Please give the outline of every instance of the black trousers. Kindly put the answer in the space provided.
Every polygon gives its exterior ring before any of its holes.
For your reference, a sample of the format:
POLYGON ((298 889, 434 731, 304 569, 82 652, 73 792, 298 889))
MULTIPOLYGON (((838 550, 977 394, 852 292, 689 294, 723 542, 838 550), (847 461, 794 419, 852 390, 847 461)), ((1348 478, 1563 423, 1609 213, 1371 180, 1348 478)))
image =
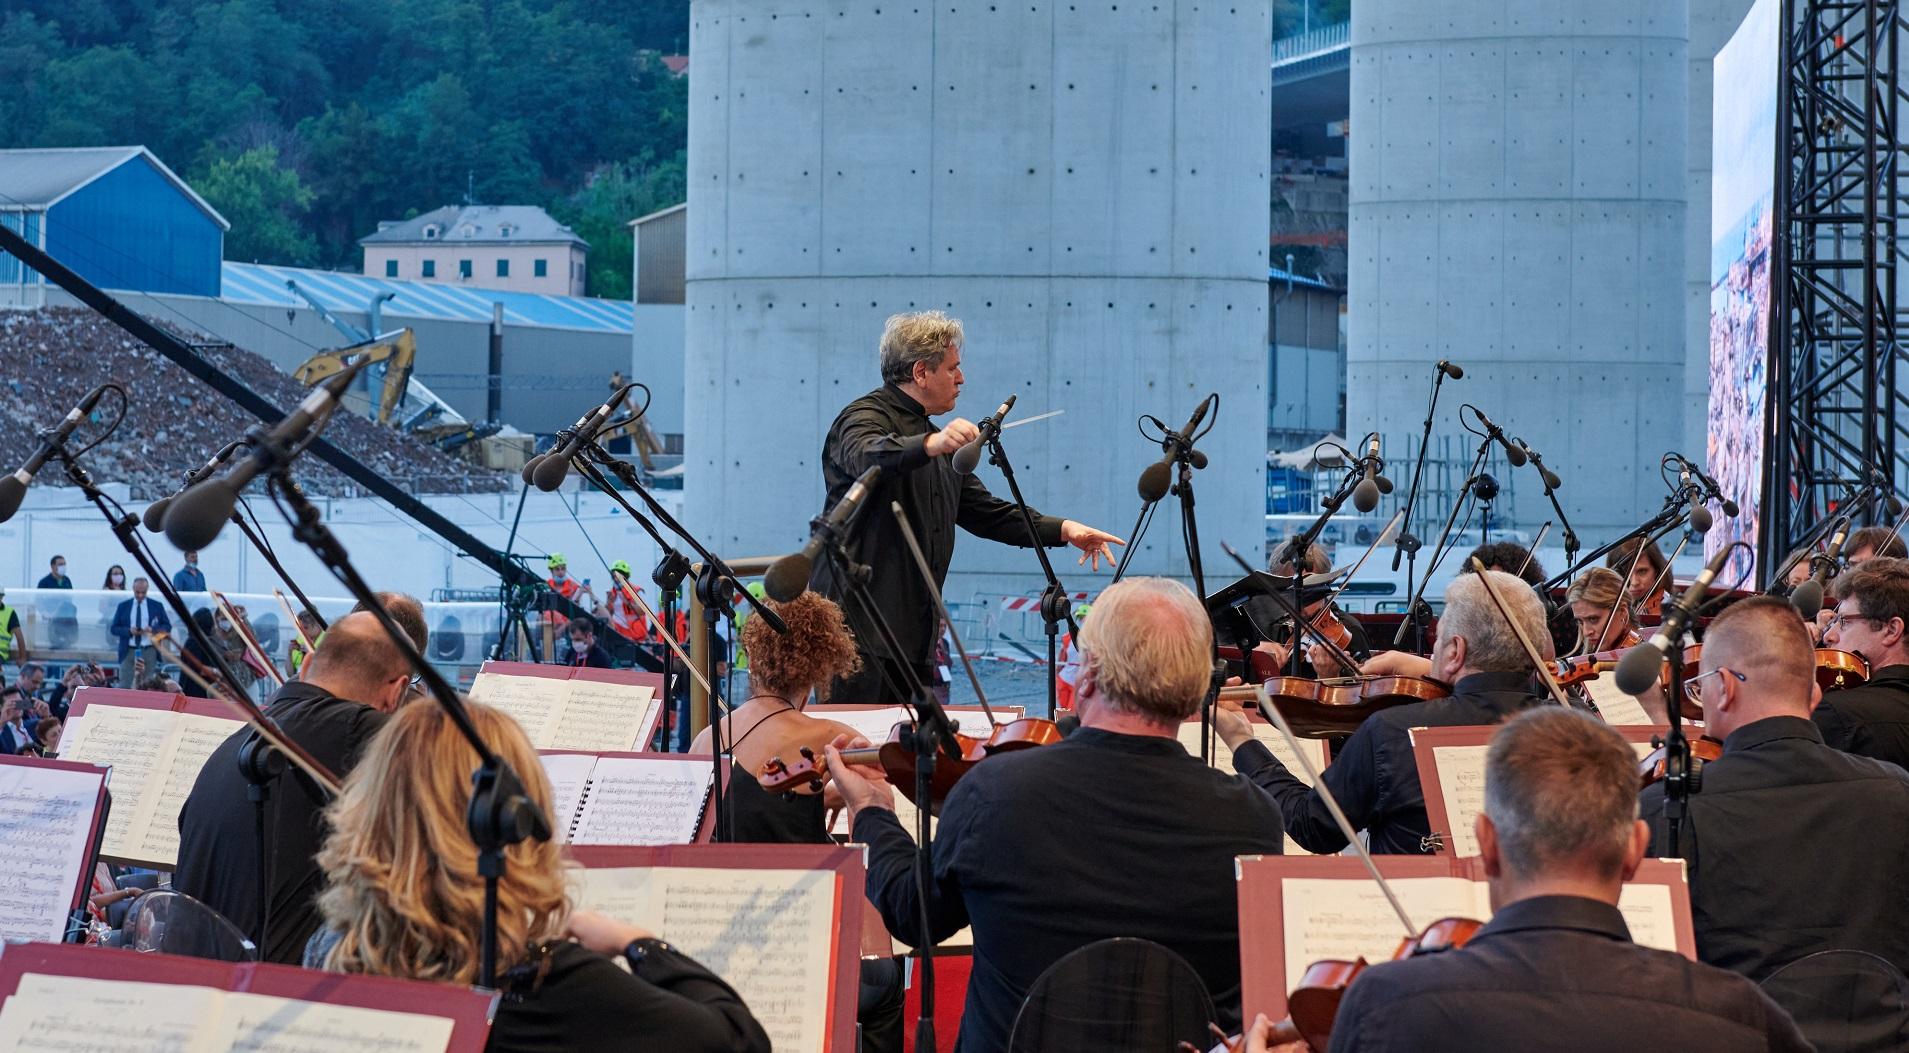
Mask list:
MULTIPOLYGON (((863 652, 860 656, 863 668, 849 677, 833 679, 827 698, 820 701, 833 704, 900 705, 909 702, 907 683, 903 675, 904 664, 896 660, 863 652)), ((937 688, 938 670, 931 663, 906 663, 912 665, 919 680, 931 689, 937 688)))

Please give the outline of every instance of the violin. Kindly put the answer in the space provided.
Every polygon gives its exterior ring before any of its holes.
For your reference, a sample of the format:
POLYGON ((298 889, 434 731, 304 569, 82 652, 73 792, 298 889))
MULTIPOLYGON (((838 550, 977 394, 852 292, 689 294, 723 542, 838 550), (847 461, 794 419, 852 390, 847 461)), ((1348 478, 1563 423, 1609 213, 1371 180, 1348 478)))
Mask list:
MULTIPOLYGON (((1665 779, 1667 747, 1660 742, 1653 751, 1640 761, 1639 772, 1644 788, 1665 779)), ((1723 750, 1723 742, 1708 735, 1688 740, 1691 752, 1693 773, 1700 771, 1702 765, 1719 759, 1723 750)))
MULTIPOLYGON (((952 758, 944 752, 936 756, 931 777, 929 803, 917 800, 916 779, 918 755, 913 741, 917 726, 909 721, 895 724, 887 741, 879 746, 841 750, 845 763, 879 765, 887 777, 910 801, 937 815, 944 800, 963 776, 977 764, 993 755, 1057 743, 1063 736, 1055 723, 1041 718, 1026 718, 994 726, 986 739, 955 733, 961 756, 952 758)), ((798 759, 789 763, 779 756, 772 757, 757 778, 759 785, 768 792, 787 792, 803 786, 818 792, 828 777, 826 761, 804 746, 798 759)))
MULTIPOLYGON (((1354 961, 1322 960, 1309 965, 1288 998, 1288 1016, 1273 1025, 1270 1045, 1303 1041, 1315 1051, 1328 1050, 1333 1021, 1346 990, 1369 965, 1361 958, 1354 961)), ((1447 917, 1434 922, 1420 933, 1402 939, 1391 960, 1397 961, 1463 947, 1485 924, 1473 919, 1447 917)))
POLYGON ((1816 677, 1819 687, 1826 691, 1856 686, 1864 683, 1870 678, 1871 668, 1866 658, 1858 653, 1819 646, 1815 649, 1816 677))
MULTIPOLYGON (((1408 676, 1384 676, 1317 680, 1284 676, 1268 678, 1264 683, 1269 701, 1290 721, 1296 735, 1309 738, 1348 737, 1369 717, 1384 709, 1415 702, 1448 697, 1451 693, 1449 686, 1428 678, 1408 676)), ((1222 688, 1221 699, 1256 704, 1258 688, 1248 686, 1222 688)))

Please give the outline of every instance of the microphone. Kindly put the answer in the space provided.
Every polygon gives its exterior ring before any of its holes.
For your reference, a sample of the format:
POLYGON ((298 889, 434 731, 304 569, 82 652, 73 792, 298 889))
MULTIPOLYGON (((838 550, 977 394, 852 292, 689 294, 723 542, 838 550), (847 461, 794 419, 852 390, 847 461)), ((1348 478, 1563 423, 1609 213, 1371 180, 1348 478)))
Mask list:
POLYGON ((1489 440, 1497 442, 1504 451, 1507 462, 1514 468, 1523 466, 1527 461, 1524 451, 1509 440, 1501 428, 1473 405, 1472 410, 1486 430, 1489 440))
POLYGON ((766 594, 778 603, 792 601, 805 590, 812 573, 814 563, 831 539, 839 535, 852 520, 879 478, 880 466, 870 466, 851 486, 830 510, 812 523, 812 536, 801 551, 778 558, 769 568, 763 579, 766 594))
POLYGON ((1719 502, 1721 510, 1725 516, 1733 518, 1739 515, 1740 509, 1737 503, 1725 495, 1719 483, 1705 472, 1701 466, 1677 453, 1677 457, 1685 471, 1696 478, 1705 489, 1708 497, 1719 502))
POLYGON ((1437 371, 1454 380, 1464 379, 1464 370, 1457 364, 1446 360, 1442 360, 1437 363, 1437 371))
POLYGON ((541 492, 552 492, 559 488, 567 475, 572 460, 581 449, 590 443, 636 384, 628 383, 620 388, 603 404, 584 416, 531 471, 532 482, 541 492))
POLYGON ((0 522, 6 522, 16 513, 23 501, 27 488, 37 473, 78 427, 79 423, 93 410, 106 390, 106 384, 94 388, 60 422, 36 452, 14 473, 0 478, 0 522))
POLYGON ((533 483, 536 469, 548 455, 544 454, 538 454, 528 458, 520 473, 524 484, 529 485, 533 483))
POLYGON ((1671 604, 1665 608, 1662 622, 1655 634, 1642 645, 1630 649, 1618 663, 1613 678, 1618 690, 1633 696, 1641 695, 1652 688, 1674 642, 1681 640, 1687 626, 1700 606, 1710 585, 1721 572, 1733 548, 1727 545, 1715 555, 1687 589, 1671 604))
POLYGON ((1018 394, 1010 394, 993 415, 982 419, 978 426, 979 433, 976 438, 955 451, 951 458, 952 467, 959 473, 965 475, 972 474, 978 463, 984 443, 998 436, 1001 424, 1017 399, 1018 394))
POLYGON ((1690 472, 1687 467, 1683 474, 1684 484, 1688 489, 1689 508, 1688 513, 1688 527, 1691 532, 1697 534, 1706 534, 1713 524, 1713 517, 1705 503, 1703 490, 1698 487, 1689 487, 1688 483, 1690 472))
POLYGON ((1192 447, 1193 436, 1208 413, 1218 394, 1209 394, 1197 407, 1184 429, 1178 432, 1167 431, 1162 443, 1163 459, 1145 468, 1139 480, 1138 491, 1143 501, 1151 503, 1162 499, 1169 492, 1172 466, 1178 454, 1184 449, 1195 468, 1205 468, 1206 458, 1192 447))
POLYGON ((312 390, 293 412, 269 430, 254 446, 253 455, 220 475, 189 487, 176 496, 164 513, 163 526, 168 541, 181 551, 202 550, 215 540, 227 520, 232 517, 239 493, 258 475, 272 467, 274 451, 322 430, 341 402, 346 391, 371 360, 361 355, 358 360, 322 385, 312 390))
POLYGON ((1806 620, 1813 620, 1823 607, 1827 583, 1833 566, 1845 542, 1851 521, 1850 516, 1841 516, 1836 522, 1831 540, 1823 555, 1815 558, 1812 576, 1795 587, 1791 595, 1792 603, 1806 620))
POLYGON ((217 452, 201 467, 187 471, 182 485, 178 490, 151 503, 144 512, 142 518, 144 527, 148 532, 157 533, 162 530, 166 511, 179 495, 228 461, 239 450, 249 445, 249 439, 241 438, 228 444, 217 452))
POLYGON ((1378 480, 1378 472, 1380 445, 1380 437, 1375 433, 1370 440, 1363 478, 1355 487, 1352 493, 1352 499, 1356 510, 1361 513, 1371 513, 1377 506, 1382 492, 1378 480))
POLYGON ((1514 440, 1529 462, 1538 469, 1544 484, 1548 490, 1555 490, 1561 488, 1561 478, 1544 465, 1540 454, 1526 442, 1522 438, 1514 440))

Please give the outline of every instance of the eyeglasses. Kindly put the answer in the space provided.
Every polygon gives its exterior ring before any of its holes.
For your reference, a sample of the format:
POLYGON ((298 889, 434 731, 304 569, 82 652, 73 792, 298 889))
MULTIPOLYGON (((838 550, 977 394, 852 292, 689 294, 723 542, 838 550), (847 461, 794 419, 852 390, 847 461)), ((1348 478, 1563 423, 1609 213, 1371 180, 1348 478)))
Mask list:
POLYGON ((1726 667, 1719 667, 1690 679, 1684 682, 1684 691, 1687 699, 1702 706, 1704 690, 1702 684, 1706 678, 1726 673, 1740 683, 1748 681, 1746 675, 1726 667))
POLYGON ((1827 623, 1826 629, 1841 631, 1845 625, 1851 622, 1868 622, 1872 627, 1885 623, 1886 619, 1868 617, 1855 612, 1847 615, 1839 610, 1832 614, 1827 623))

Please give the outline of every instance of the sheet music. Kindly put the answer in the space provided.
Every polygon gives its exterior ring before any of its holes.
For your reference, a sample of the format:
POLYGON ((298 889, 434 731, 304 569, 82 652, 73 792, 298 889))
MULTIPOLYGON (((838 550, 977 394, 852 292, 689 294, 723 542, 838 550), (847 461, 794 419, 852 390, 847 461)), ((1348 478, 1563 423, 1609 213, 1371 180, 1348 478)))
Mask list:
POLYGON ((165 757, 163 774, 157 772, 148 787, 152 797, 149 813, 144 820, 143 834, 129 852, 134 857, 170 865, 177 857, 179 841, 178 817, 195 782, 211 753, 233 734, 246 726, 243 721, 202 715, 175 713, 173 717, 173 743, 165 757))
POLYGON ((224 994, 211 988, 26 973, 14 995, 0 1004, 0 1049, 28 1053, 198 1053, 197 1039, 204 1022, 216 1013, 224 994))
MULTIPOLYGON (((1346 879, 1289 878, 1282 881, 1285 967, 1289 982, 1299 977, 1310 964, 1321 959, 1353 960, 1362 956, 1370 962, 1389 960, 1406 932, 1377 883, 1363 876, 1346 879)), ((1390 878, 1389 882, 1410 918, 1420 929, 1444 917, 1490 918, 1486 884, 1455 877, 1390 878)))
POLYGON ((580 874, 578 906, 649 928, 728 982, 739 992, 779 1052, 821 1053, 826 1043, 831 980, 830 957, 836 921, 838 875, 828 870, 743 869, 657 867, 584 869, 580 874))
POLYGON ((1583 682, 1586 692, 1607 724, 1616 725, 1650 725, 1658 723, 1648 715, 1637 698, 1617 689, 1614 677, 1608 678, 1601 674, 1583 682))
POLYGON ((1628 881, 1621 889, 1619 907, 1635 944, 1680 954, 1677 943, 1676 916, 1671 889, 1668 885, 1628 881))
POLYGON ((507 713, 518 723, 535 748, 556 748, 549 745, 550 734, 568 699, 570 680, 481 672, 474 678, 469 694, 472 699, 507 713))
POLYGON ((538 748, 602 751, 626 751, 640 749, 646 744, 638 742, 656 705, 656 691, 648 685, 621 684, 587 680, 567 680, 567 699, 561 713, 547 731, 547 741, 537 741, 538 748))
MULTIPOLYGON (((1432 749, 1440 790, 1452 830, 1443 831, 1454 856, 1476 857, 1479 853, 1475 830, 1475 819, 1484 807, 1485 765, 1488 746, 1440 746, 1432 749)), ((1648 743, 1631 743, 1641 760, 1652 750, 1648 743)))
POLYGON ((597 760, 572 843, 612 845, 656 845, 693 843, 708 795, 713 771, 708 764, 649 758, 605 757, 597 760))
POLYGON ((144 839, 151 812, 152 791, 155 778, 164 778, 170 751, 170 737, 176 714, 169 711, 115 706, 90 706, 74 720, 74 728, 62 738, 61 758, 109 767, 108 785, 115 799, 103 841, 102 854, 118 857, 137 857, 136 842, 144 839))
POLYGON ((0 764, 0 845, 6 846, 6 866, 0 870, 0 939, 58 942, 65 935, 67 918, 89 854, 93 811, 99 803, 100 776, 96 773, 37 767, 24 764, 0 764))
POLYGON ((223 1011, 209 1029, 209 1049, 249 1053, 443 1053, 449 1044, 454 1021, 443 1017, 283 998, 249 993, 226 994, 223 1011))
POLYGON ((585 754, 539 755, 552 789, 552 823, 555 836, 559 843, 567 842, 573 825, 577 819, 585 788, 597 760, 596 756, 585 754))
MULTIPOLYGON (((1255 738, 1265 744, 1295 778, 1309 786, 1312 780, 1284 737, 1274 725, 1254 720, 1252 727, 1255 738)), ((1190 755, 1198 757, 1200 753, 1201 722, 1194 720, 1181 723, 1177 738, 1190 755)), ((1299 739, 1302 749, 1306 749, 1315 769, 1323 771, 1329 761, 1329 750, 1325 740, 1299 739)), ((1236 774, 1232 758, 1232 750, 1216 735, 1213 767, 1229 775, 1236 774)), ((1312 853, 1289 836, 1284 836, 1284 855, 1307 855, 1312 853)))

